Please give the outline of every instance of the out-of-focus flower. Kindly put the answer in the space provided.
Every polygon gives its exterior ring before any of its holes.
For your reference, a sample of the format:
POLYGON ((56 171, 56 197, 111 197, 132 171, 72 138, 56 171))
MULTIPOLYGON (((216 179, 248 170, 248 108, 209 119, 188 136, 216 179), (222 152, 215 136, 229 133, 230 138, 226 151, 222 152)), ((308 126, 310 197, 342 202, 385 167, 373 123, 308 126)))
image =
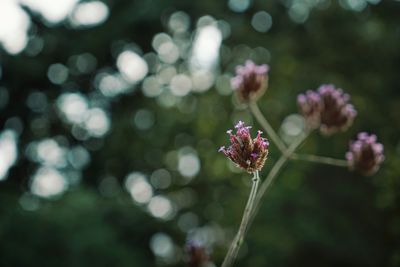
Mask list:
POLYGON ((349 150, 346 154, 346 158, 348 162, 350 169, 358 171, 364 175, 371 175, 377 172, 381 164, 384 160, 384 153, 383 155, 384 148, 382 144, 377 142, 377 136, 373 134, 369 135, 364 132, 362 132, 357 135, 357 140, 351 142, 349 146, 349 150))
POLYGON ((209 255, 206 249, 200 242, 192 241, 188 241, 186 245, 186 250, 188 254, 188 267, 205 267, 206 265, 209 261, 209 255))
POLYGON ((256 65, 252 60, 247 60, 244 65, 238 65, 236 68, 236 76, 231 79, 231 84, 237 95, 240 101, 246 102, 258 99, 265 91, 267 88, 268 78, 267 74, 269 70, 269 66, 265 64, 261 65, 256 65))
POLYGON ((322 105, 321 99, 320 95, 316 92, 311 90, 309 90, 304 94, 299 94, 297 98, 297 102, 300 110, 300 112, 303 116, 305 118, 307 127, 311 129, 315 129, 319 127, 320 126, 322 105))
POLYGON ((321 132, 327 135, 346 130, 351 126, 357 113, 352 104, 349 104, 350 96, 344 93, 341 89, 337 89, 332 85, 321 85, 317 91, 307 91, 306 94, 300 94, 297 99, 300 111, 306 120, 307 126, 311 129, 320 128, 321 132))
POLYGON ((233 134, 231 129, 226 132, 229 134, 231 144, 228 148, 222 147, 219 150, 219 152, 223 152, 227 157, 239 167, 245 170, 250 173, 261 170, 266 160, 268 155, 268 151, 269 143, 267 139, 261 137, 261 131, 258 131, 256 138, 252 139, 250 133, 250 126, 246 126, 242 121, 239 121, 235 127, 236 129, 236 134, 233 134))
POLYGON ((330 134, 339 131, 344 131, 348 129, 352 124, 357 113, 352 105, 348 103, 351 97, 347 94, 344 94, 341 89, 337 89, 332 85, 323 85, 318 89, 323 105, 323 109, 321 113, 321 131, 326 134, 330 134))

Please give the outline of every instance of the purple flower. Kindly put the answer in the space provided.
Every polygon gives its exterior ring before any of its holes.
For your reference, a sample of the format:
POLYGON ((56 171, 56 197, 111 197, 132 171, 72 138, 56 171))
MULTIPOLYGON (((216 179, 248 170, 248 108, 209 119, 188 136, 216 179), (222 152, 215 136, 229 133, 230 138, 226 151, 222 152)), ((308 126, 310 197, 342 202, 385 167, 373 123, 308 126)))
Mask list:
POLYGON ((297 99, 300 111, 306 121, 307 126, 311 129, 320 128, 321 132, 328 135, 337 132, 347 130, 352 124, 357 113, 352 105, 349 104, 350 96, 344 93, 341 89, 337 89, 332 85, 321 85, 317 91, 308 91, 304 94, 300 94, 297 99))
POLYGON ((298 105, 300 110, 301 115, 302 114, 306 121, 307 126, 311 129, 315 129, 319 127, 320 125, 321 117, 322 103, 320 95, 316 92, 311 90, 309 90, 304 94, 302 94, 298 95, 297 100, 298 105))
POLYGON ((377 137, 373 134, 369 135, 364 132, 362 132, 357 135, 357 140, 351 142, 349 146, 349 150, 346 154, 346 158, 348 162, 350 169, 356 170, 365 175, 371 175, 377 172, 381 164, 384 160, 384 156, 383 152, 384 148, 382 144, 377 142, 377 137))
POLYGON ((265 91, 267 87, 268 79, 267 74, 269 70, 269 66, 265 64, 261 65, 256 65, 252 60, 247 60, 244 65, 238 65, 236 68, 236 76, 232 78, 231 83, 234 90, 235 90, 240 101, 247 102, 251 100, 255 100, 261 96, 265 91))
POLYGON ((206 249, 200 242, 194 241, 188 241, 185 249, 187 252, 189 257, 188 258, 188 267, 201 267, 206 266, 206 265, 209 261, 209 255, 206 249))
POLYGON ((245 170, 250 173, 261 170, 267 158, 268 152, 269 143, 267 139, 261 137, 262 132, 258 131, 256 138, 252 139, 250 133, 250 126, 246 126, 242 121, 239 121, 235 127, 236 129, 236 134, 233 134, 231 129, 226 132, 229 134, 231 144, 228 148, 222 147, 219 150, 219 152, 223 152, 227 157, 239 167, 245 170))

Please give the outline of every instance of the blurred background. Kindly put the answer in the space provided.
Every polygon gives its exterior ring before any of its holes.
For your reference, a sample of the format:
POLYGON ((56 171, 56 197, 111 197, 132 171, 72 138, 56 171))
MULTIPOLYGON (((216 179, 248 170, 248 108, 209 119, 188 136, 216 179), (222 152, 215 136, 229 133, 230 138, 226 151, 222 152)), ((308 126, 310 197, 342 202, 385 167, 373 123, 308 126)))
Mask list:
MULTIPOLYGON (((358 0, 203 1, 155 0, 142 1, 18 0, 0 0, 0 266, 186 266, 184 245, 188 239, 202 242, 210 253, 214 265, 219 265, 239 224, 250 187, 249 175, 234 167, 217 149, 228 142, 226 131, 239 119, 259 127, 247 110, 236 103, 229 85, 235 66, 249 59, 271 65, 269 90, 258 102, 261 110, 286 142, 291 142, 302 130, 302 121, 297 114, 296 94, 324 83, 333 83, 350 94, 358 113, 355 123, 347 132, 328 137, 314 133, 300 150, 304 152, 343 158, 350 140, 361 130, 376 133, 385 147, 386 160, 378 173, 371 177, 363 177, 345 169, 302 162, 290 162, 284 169, 266 198, 240 253, 237 266, 400 266, 400 1, 358 0)), ((263 180, 280 153, 272 145, 269 159, 261 174, 263 180)))

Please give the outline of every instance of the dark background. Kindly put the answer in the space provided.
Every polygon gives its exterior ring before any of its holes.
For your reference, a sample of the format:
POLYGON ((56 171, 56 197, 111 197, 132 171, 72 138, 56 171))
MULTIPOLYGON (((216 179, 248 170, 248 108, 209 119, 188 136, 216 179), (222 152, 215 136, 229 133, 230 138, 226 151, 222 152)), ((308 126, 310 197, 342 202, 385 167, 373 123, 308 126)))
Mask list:
MULTIPOLYGON (((258 63, 267 63, 271 66, 269 90, 259 101, 259 106, 275 129, 279 129, 283 120, 289 115, 297 112, 296 94, 324 83, 332 83, 349 93, 358 112, 354 125, 346 132, 327 137, 314 132, 301 149, 305 152, 343 158, 349 141, 360 131, 374 132, 384 145, 386 160, 378 173, 371 177, 363 177, 346 169, 301 162, 290 162, 283 170, 263 204, 239 256, 237 266, 400 266, 400 90, 400 1, 254 1, 240 11, 233 6, 241 1, 108 1, 104 2, 109 8, 109 16, 105 22, 94 27, 76 29, 66 21, 55 24, 47 23, 36 13, 25 7, 30 16, 29 43, 23 51, 15 55, 0 50, 1 86, 0 125, 2 133, 11 129, 18 141, 18 159, 0 183, 0 266, 184 266, 184 245, 187 239, 200 239, 212 253, 211 259, 218 266, 222 261, 228 244, 238 226, 249 190, 249 176, 230 166, 228 160, 216 150, 229 142, 225 133, 240 118, 258 128, 246 109, 237 105, 227 86, 235 66, 250 57, 258 63), (176 40, 182 37, 190 45, 196 32, 198 19, 207 15, 231 30, 220 46, 220 59, 214 72, 219 83, 204 92, 192 92, 182 97, 171 94, 168 85, 163 86, 163 94, 157 97, 148 97, 143 94, 142 83, 129 86, 129 90, 116 96, 108 96, 101 93, 95 80, 100 72, 117 73, 116 58, 128 46, 146 58, 158 59, 151 42, 157 33, 164 32, 176 40), (110 129, 99 137, 87 135, 85 130, 63 120, 57 103, 62 93, 79 93, 86 98, 88 105, 103 110, 109 119, 110 129), (133 201, 125 186, 126 177, 133 172, 141 173, 148 185, 153 186, 153 194, 169 199, 173 212, 164 218, 155 218, 145 205, 133 201), (50 138, 68 151, 79 146, 82 157, 91 160, 84 166, 76 167, 80 163, 52 166, 29 153, 31 145, 50 138), (36 172, 45 165, 59 171, 69 188, 56 196, 46 197, 35 194, 30 188, 36 172), (182 36, 174 34, 168 25, 169 18, 178 11, 184 11, 190 19, 190 26, 182 36), (265 33, 256 31, 251 23, 254 14, 265 10, 272 18, 272 27, 265 33), (59 62, 69 69, 69 77, 57 85, 49 81, 49 66, 59 62), (190 155, 201 168, 192 178, 185 178, 179 166, 182 155, 190 155), (74 69, 73 56, 90 53, 94 66, 81 71, 74 69), (154 172, 161 169, 167 179, 166 185, 158 185, 154 172), (310 11, 306 17, 296 12, 295 4, 310 11), (35 39, 44 42, 38 52, 33 43, 35 39), (27 104, 32 93, 39 93, 39 98, 32 98, 31 105, 27 104)), ((159 63, 151 65, 149 75, 155 75, 162 66, 173 66, 181 73, 188 73, 189 55, 171 64, 159 63)), ((272 145, 269 159, 261 174, 262 180, 279 156, 277 149, 272 145)))

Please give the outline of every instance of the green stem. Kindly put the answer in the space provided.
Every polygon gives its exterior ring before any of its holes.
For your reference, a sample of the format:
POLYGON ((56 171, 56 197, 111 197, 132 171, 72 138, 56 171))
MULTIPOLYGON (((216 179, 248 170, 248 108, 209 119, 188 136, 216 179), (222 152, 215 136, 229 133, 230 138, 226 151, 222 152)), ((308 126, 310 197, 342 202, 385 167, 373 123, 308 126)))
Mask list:
POLYGON ((308 136, 310 132, 306 132, 291 144, 285 152, 278 160, 270 171, 267 177, 261 185, 259 190, 255 198, 254 208, 251 213, 249 226, 251 225, 260 207, 262 198, 265 194, 277 176, 277 175, 282 168, 294 152, 302 143, 308 136))
POLYGON ((265 130, 268 135, 278 148, 282 154, 285 154, 286 148, 286 146, 275 131, 274 130, 262 113, 259 108, 256 102, 249 102, 249 107, 252 113, 258 122, 265 130))
POLYGON ((348 163, 346 160, 338 159, 327 157, 315 155, 305 154, 294 154, 289 158, 296 160, 307 161, 309 162, 320 163, 334 166, 343 167, 348 167, 348 163))
POLYGON ((231 267, 233 264, 236 258, 242 244, 249 223, 251 212, 254 206, 254 202, 256 194, 258 189, 258 185, 260 180, 258 171, 256 171, 252 180, 252 186, 248 201, 246 205, 240 226, 238 231, 234 239, 231 244, 229 249, 222 264, 222 267, 231 267))

